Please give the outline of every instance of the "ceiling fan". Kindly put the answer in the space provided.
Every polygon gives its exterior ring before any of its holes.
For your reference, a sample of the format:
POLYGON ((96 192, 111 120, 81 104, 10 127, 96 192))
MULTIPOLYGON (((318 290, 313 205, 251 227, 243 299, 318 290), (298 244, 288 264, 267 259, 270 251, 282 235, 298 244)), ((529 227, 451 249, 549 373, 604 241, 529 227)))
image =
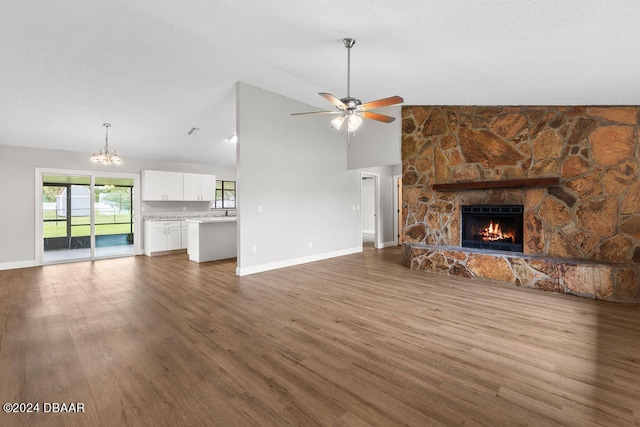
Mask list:
POLYGON ((333 104, 338 109, 334 111, 324 111, 293 113, 291 115, 322 114, 339 115, 331 121, 333 127, 339 130, 346 119, 349 132, 354 132, 358 129, 364 118, 378 121, 386 123, 390 123, 394 121, 395 117, 372 112, 368 110, 398 104, 404 102, 403 98, 399 96, 394 96, 369 102, 363 104, 361 100, 350 96, 350 50, 355 45, 355 40, 351 38, 344 38, 343 43, 347 51, 347 96, 343 98, 339 98, 329 93, 322 92, 318 94, 333 104))

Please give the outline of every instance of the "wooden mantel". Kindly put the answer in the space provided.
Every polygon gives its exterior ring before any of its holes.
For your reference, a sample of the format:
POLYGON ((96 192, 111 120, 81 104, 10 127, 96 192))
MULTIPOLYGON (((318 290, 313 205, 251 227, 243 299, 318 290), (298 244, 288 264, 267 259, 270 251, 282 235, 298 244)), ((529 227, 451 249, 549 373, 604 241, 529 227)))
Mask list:
POLYGON ((481 182, 466 182, 442 184, 433 184, 432 188, 436 191, 447 191, 462 190, 479 189, 498 188, 521 187, 531 187, 552 186, 556 186, 560 184, 560 177, 547 177, 545 178, 534 178, 511 180, 485 181, 481 182))

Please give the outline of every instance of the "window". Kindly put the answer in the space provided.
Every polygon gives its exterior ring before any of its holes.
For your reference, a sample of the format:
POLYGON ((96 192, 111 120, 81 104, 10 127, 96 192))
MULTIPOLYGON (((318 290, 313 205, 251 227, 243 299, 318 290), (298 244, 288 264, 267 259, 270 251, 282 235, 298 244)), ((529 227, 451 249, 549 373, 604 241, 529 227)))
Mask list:
POLYGON ((216 209, 236 209, 236 181, 216 181, 216 195, 213 208, 216 209))

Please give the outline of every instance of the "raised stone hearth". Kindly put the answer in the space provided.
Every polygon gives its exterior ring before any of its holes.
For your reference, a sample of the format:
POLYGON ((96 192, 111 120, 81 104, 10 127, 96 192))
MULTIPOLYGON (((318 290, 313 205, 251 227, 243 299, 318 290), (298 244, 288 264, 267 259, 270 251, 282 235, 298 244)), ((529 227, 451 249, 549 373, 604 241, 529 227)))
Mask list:
POLYGON ((616 301, 640 301, 640 140, 638 107, 542 107, 404 106, 403 111, 403 242, 410 243, 415 259, 406 263, 412 268, 476 277, 486 277, 530 287, 616 301), (523 253, 506 256, 471 252, 461 249, 461 208, 465 205, 523 205, 523 253), (528 187, 464 189, 447 190, 451 185, 437 186, 433 185, 522 180, 533 182, 542 178, 558 183, 528 187), (579 285, 583 278, 591 283, 579 285), (548 262, 553 271, 545 270, 548 262))
POLYGON ((403 264, 414 270, 442 273, 463 277, 489 279, 520 286, 592 298, 622 302, 637 302, 640 297, 640 273, 636 266, 629 264, 606 263, 582 260, 571 260, 564 258, 550 257, 495 251, 482 251, 475 249, 424 245, 420 244, 403 244, 403 264))

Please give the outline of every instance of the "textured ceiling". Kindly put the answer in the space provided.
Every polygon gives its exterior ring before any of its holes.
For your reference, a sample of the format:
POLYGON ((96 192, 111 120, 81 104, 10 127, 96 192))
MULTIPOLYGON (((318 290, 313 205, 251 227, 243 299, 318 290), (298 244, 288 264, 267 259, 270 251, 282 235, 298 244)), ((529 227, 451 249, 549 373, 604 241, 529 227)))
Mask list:
POLYGON ((125 156, 204 163, 227 166, 235 164, 235 146, 224 141, 235 129, 235 83, 240 80, 308 103, 319 108, 331 108, 316 92, 327 91, 341 97, 346 95, 346 51, 340 39, 353 36, 357 41, 352 51, 352 95, 366 101, 397 94, 403 96, 406 104, 522 105, 545 104, 640 104, 640 1, 539 0, 434 0, 268 1, 246 0, 221 1, 131 0, 4 0, 0 20, 0 144, 64 149, 90 153, 104 144, 104 122, 111 122, 110 145, 125 156), (196 136, 186 135, 192 127, 202 128, 196 136))

